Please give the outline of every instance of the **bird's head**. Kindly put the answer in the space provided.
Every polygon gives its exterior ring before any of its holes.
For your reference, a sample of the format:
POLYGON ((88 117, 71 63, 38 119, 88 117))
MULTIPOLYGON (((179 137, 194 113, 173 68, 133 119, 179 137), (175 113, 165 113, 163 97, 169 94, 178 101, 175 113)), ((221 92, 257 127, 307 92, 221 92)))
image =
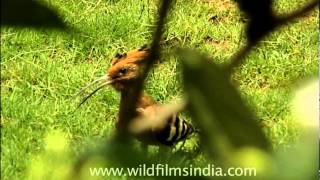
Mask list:
POLYGON ((127 53, 122 54, 118 54, 114 57, 112 61, 112 65, 108 70, 106 76, 106 78, 115 89, 119 91, 124 91, 129 88, 133 86, 131 85, 136 82, 137 79, 141 77, 143 70, 145 64, 146 58, 149 54, 149 49, 145 47, 143 47, 139 49, 136 49, 127 53))
POLYGON ((131 88, 132 84, 136 83, 136 80, 141 77, 144 67, 146 63, 146 58, 149 54, 150 50, 146 45, 142 47, 128 52, 129 53, 117 54, 112 60, 111 67, 107 71, 105 75, 96 79, 80 90, 76 95, 83 93, 86 89, 94 85, 99 84, 99 86, 82 101, 80 105, 81 105, 89 98, 99 90, 108 85, 112 85, 117 91, 125 91, 131 88))

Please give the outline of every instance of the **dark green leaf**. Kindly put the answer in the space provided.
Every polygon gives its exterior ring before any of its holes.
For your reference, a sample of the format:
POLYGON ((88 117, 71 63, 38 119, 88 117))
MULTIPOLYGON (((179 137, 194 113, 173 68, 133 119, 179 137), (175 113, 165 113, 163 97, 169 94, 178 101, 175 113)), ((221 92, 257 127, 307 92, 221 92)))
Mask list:
POLYGON ((247 30, 246 32, 248 39, 250 43, 254 43, 258 41, 264 36, 271 31, 276 27, 276 20, 274 17, 272 9, 272 1, 270 0, 250 1, 252 0, 239 0, 237 1, 241 10, 245 12, 248 16, 250 20, 247 26, 247 30))
POLYGON ((55 11, 41 4, 37 1, 29 0, 1 0, 1 25, 10 26, 20 27, 51 28, 57 28, 62 29, 66 28, 66 26, 58 15, 55 11))
MULTIPOLYGON (((189 101, 189 108, 192 118, 197 122, 201 129, 202 133, 202 139, 206 141, 210 147, 210 148, 220 152, 232 147, 238 148, 246 146, 252 146, 260 149, 267 150, 269 149, 269 144, 264 134, 260 128, 254 115, 243 101, 238 91, 231 83, 228 73, 208 58, 201 56, 193 51, 181 50, 181 59, 183 66, 184 87, 189 101)), ((220 157, 224 153, 218 154, 220 157)))

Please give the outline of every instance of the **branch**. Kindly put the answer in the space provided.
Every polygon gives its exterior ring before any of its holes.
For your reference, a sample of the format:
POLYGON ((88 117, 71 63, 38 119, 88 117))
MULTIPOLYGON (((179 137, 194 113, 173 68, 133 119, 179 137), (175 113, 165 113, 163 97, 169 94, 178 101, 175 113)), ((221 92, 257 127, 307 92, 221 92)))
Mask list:
POLYGON ((128 98, 125 103, 121 103, 119 116, 120 121, 125 122, 124 126, 126 127, 123 132, 118 132, 118 134, 122 140, 128 137, 128 126, 132 119, 136 117, 137 115, 136 110, 135 110, 142 91, 144 82, 155 61, 160 57, 160 41, 162 36, 167 15, 169 11, 171 0, 162 0, 162 2, 157 23, 157 28, 156 28, 154 33, 153 38, 150 49, 150 54, 146 57, 146 61, 147 63, 142 73, 142 77, 137 80, 137 82, 132 89, 128 98))
POLYGON ((249 54, 250 51, 258 42, 259 41, 266 36, 273 30, 287 24, 295 19, 300 18, 307 14, 312 10, 318 5, 318 1, 317 0, 313 0, 313 1, 307 4, 303 7, 290 13, 286 15, 280 15, 274 16, 274 23, 270 30, 266 30, 262 36, 256 41, 250 41, 243 47, 231 57, 229 61, 224 65, 227 71, 231 74, 233 74, 232 73, 236 67, 240 66, 245 61, 245 57, 249 54))

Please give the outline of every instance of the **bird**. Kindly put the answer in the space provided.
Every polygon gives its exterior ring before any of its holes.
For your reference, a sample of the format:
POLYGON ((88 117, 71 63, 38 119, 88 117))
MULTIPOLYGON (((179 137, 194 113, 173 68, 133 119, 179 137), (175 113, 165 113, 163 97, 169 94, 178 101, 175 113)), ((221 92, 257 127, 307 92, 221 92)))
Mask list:
MULTIPOLYGON (((177 113, 171 114, 163 119, 157 118, 164 108, 164 106, 156 101, 150 96, 144 92, 142 92, 137 104, 136 111, 139 117, 133 120, 130 126, 132 130, 131 135, 144 144, 149 145, 154 145, 171 147, 175 145, 179 142, 184 141, 190 137, 196 131, 193 125, 185 120, 181 119, 177 113)), ((86 97, 85 97, 79 105, 80 106, 90 98, 91 96, 104 87, 110 85, 121 94, 120 101, 125 103, 130 91, 139 78, 142 76, 142 70, 146 63, 150 50, 147 46, 142 46, 141 48, 135 49, 126 53, 118 54, 117 53, 111 62, 111 67, 108 69, 106 74, 101 77, 96 79, 81 89, 77 95, 81 94, 88 88, 98 83, 100 85, 86 97)), ((118 117, 115 125, 117 130, 121 130, 123 124, 118 117)))

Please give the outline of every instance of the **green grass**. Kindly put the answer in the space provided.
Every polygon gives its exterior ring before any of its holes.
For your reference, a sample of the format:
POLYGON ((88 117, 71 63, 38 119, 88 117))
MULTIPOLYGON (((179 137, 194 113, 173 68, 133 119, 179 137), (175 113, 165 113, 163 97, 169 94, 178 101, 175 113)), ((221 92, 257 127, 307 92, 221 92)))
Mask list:
MULTIPOLYGON (((72 96, 78 89, 89 81, 103 74, 110 65, 111 58, 119 51, 127 51, 141 46, 150 42, 153 27, 157 1, 142 0, 96 1, 59 1, 47 1, 64 16, 65 21, 81 31, 76 35, 46 30, 39 31, 26 29, 1 28, 1 134, 1 179, 20 179, 25 177, 31 158, 42 152, 44 148, 44 137, 46 133, 56 129, 61 130, 67 134, 73 146, 72 150, 74 154, 80 154, 90 139, 104 138, 109 137, 114 128, 114 121, 117 116, 119 96, 113 89, 107 88, 92 98, 82 107, 73 114, 77 101, 72 96)), ((318 30, 317 23, 317 12, 312 15, 284 27, 273 33, 251 52, 245 63, 234 74, 235 81, 248 101, 250 105, 256 112, 261 122, 269 125, 264 129, 276 149, 288 146, 295 138, 298 132, 290 118, 290 101, 296 83, 306 78, 316 76, 318 72, 317 55, 318 30)), ((242 36, 244 24, 240 20, 240 15, 237 9, 229 1, 221 0, 226 3, 210 3, 204 0, 195 0, 183 1, 177 0, 174 10, 170 15, 169 21, 162 44, 164 51, 164 57, 156 66, 149 78, 146 87, 146 91, 163 104, 174 98, 181 96, 180 74, 177 59, 172 53, 172 48, 178 46, 195 48, 210 55, 217 62, 222 63, 235 52, 244 41, 242 36), (217 20, 209 23, 209 18, 215 15, 219 16, 217 20)), ((292 10, 307 1, 297 0, 280 0, 275 3, 277 11, 284 12, 288 9, 292 10)))

